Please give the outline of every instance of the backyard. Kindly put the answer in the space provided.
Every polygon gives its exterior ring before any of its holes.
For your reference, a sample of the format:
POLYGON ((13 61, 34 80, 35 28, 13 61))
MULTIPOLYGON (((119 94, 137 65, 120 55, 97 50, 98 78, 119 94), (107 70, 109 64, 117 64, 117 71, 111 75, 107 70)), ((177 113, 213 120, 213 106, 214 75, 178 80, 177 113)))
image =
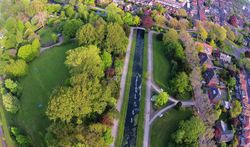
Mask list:
POLYGON ((21 108, 15 117, 9 116, 10 124, 11 125, 17 126, 23 129, 28 133, 31 138, 33 146, 45 146, 44 140, 44 136, 46 129, 49 125, 49 121, 46 116, 45 113, 47 106, 49 97, 54 88, 65 83, 65 81, 68 75, 67 69, 64 63, 65 59, 65 52, 70 49, 72 49, 76 47, 75 43, 69 43, 61 46, 56 47, 52 48, 45 52, 33 62, 29 65, 29 71, 28 75, 19 81, 23 89, 22 97, 20 98, 21 102, 21 108))
POLYGON ((167 90, 167 84, 170 79, 170 74, 171 66, 170 62, 166 57, 164 53, 163 46, 163 41, 158 40, 156 36, 157 35, 153 35, 153 69, 153 76, 154 80, 156 83, 157 84, 165 90, 167 90))
POLYGON ((152 125, 150 132, 150 146, 155 147, 162 147, 167 146, 170 141, 171 143, 171 134, 175 132, 178 128, 178 125, 181 120, 185 120, 190 118, 192 116, 192 112, 191 109, 181 109, 179 110, 173 109, 170 110, 162 116, 164 117, 158 118, 156 119, 152 125))

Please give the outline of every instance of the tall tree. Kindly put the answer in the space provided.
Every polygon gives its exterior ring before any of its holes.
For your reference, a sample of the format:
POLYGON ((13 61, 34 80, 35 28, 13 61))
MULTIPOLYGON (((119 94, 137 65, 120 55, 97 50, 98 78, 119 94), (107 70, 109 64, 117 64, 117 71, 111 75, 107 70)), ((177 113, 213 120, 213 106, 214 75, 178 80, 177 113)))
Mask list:
POLYGON ((76 35, 77 41, 78 39, 78 44, 81 45, 85 46, 88 45, 96 45, 98 41, 96 38, 99 34, 97 34, 96 29, 92 26, 93 25, 89 23, 87 24, 82 26, 78 31, 76 35))
POLYGON ((3 103, 5 110, 12 113, 16 113, 19 109, 20 107, 20 103, 18 99, 14 96, 11 94, 9 93, 2 96, 3 103))
POLYGON ((205 127, 201 119, 197 117, 193 117, 189 120, 183 121, 181 121, 179 125, 179 129, 173 134, 172 133, 172 138, 174 139, 177 144, 192 145, 198 145, 198 137, 204 133, 205 131, 205 127))
POLYGON ((106 42, 106 46, 107 50, 109 53, 122 54, 125 52, 128 41, 128 40, 123 29, 119 24, 115 23, 110 23, 112 24, 108 24, 107 29, 106 42))
POLYGON ((26 75, 28 71, 28 66, 24 60, 17 60, 15 61, 10 61, 10 63, 5 66, 4 69, 5 73, 10 76, 15 77, 21 77, 26 75))

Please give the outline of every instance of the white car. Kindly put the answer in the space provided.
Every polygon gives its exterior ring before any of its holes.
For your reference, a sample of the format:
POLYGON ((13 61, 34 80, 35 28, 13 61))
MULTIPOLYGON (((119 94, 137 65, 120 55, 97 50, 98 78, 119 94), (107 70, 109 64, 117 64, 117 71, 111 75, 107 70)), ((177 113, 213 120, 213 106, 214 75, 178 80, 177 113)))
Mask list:
POLYGON ((159 116, 160 118, 163 117, 163 114, 160 114, 159 116))

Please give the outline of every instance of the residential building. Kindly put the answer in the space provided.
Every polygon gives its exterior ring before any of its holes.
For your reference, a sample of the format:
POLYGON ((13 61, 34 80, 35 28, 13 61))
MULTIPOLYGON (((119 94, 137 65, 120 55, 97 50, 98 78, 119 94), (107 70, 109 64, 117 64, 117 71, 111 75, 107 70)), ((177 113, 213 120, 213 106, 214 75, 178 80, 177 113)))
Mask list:
POLYGON ((208 95, 211 103, 216 104, 220 101, 222 100, 221 92, 219 88, 213 87, 209 87, 208 91, 208 95))
POLYGON ((203 77, 207 85, 207 86, 212 87, 214 87, 218 85, 219 83, 219 81, 216 74, 214 69, 213 68, 209 68, 204 72, 203 77))
POLYGON ((234 135, 233 130, 229 130, 227 124, 223 121, 222 120, 216 123, 215 134, 215 138, 218 143, 220 143, 229 142, 233 140, 234 135))

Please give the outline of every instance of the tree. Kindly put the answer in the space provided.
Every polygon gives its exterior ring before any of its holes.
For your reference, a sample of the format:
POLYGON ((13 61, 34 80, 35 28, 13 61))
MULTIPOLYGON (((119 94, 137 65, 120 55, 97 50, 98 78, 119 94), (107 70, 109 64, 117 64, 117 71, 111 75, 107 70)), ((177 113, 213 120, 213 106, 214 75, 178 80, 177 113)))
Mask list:
POLYGON ((6 94, 2 96, 3 103, 5 110, 12 113, 16 113, 18 111, 20 107, 20 103, 18 99, 16 97, 9 93, 6 94))
POLYGON ((177 31, 173 29, 169 29, 169 31, 168 31, 164 34, 163 39, 164 44, 166 44, 174 41, 178 41, 178 35, 177 31))
POLYGON ((28 66, 24 60, 15 60, 17 61, 12 61, 4 67, 4 70, 7 75, 14 77, 21 77, 26 75, 28 71, 28 66))
POLYGON ((230 89, 235 88, 236 84, 236 79, 234 77, 230 77, 227 82, 227 85, 230 89))
POLYGON ((159 15, 159 14, 155 16, 154 19, 157 25, 160 26, 165 26, 166 20, 166 19, 163 15, 159 15))
POLYGON ((191 88, 188 75, 184 72, 181 72, 177 74, 170 82, 172 91, 176 94, 182 97, 183 97, 183 96, 186 92, 190 92, 192 88, 191 88))
POLYGON ((82 24, 81 20, 73 19, 71 20, 67 20, 63 26, 63 30, 62 33, 65 39, 67 39, 74 38, 78 29, 79 28, 81 27, 83 23, 82 24))
POLYGON ((30 143, 30 138, 29 138, 26 136, 20 133, 22 132, 17 128, 15 127, 11 127, 11 132, 15 137, 16 140, 19 145, 24 146, 28 146, 30 143))
POLYGON ((130 25, 134 25, 133 17, 131 13, 128 12, 127 11, 123 17, 123 20, 125 24, 130 25))
POLYGON ((107 29, 106 42, 106 46, 107 50, 109 53, 122 54, 125 52, 128 41, 128 40, 123 29, 119 24, 115 23, 110 23, 112 24, 108 24, 107 29))
POLYGON ((178 27, 178 20, 176 18, 172 18, 172 20, 171 18, 169 22, 168 22, 170 27, 177 29, 178 27))
POLYGON ((188 145, 197 144, 199 136, 205 133, 205 126, 203 122, 200 118, 196 117, 191 117, 191 119, 190 120, 182 121, 179 124, 178 130, 173 134, 172 133, 172 138, 174 139, 177 144, 184 144, 188 145))
POLYGON ((46 113, 50 120, 60 120, 64 122, 70 122, 73 117, 76 118, 83 119, 87 115, 92 113, 101 114, 105 109, 110 99, 111 95, 111 90, 105 88, 105 86, 102 86, 100 80, 104 76, 102 60, 99 54, 99 49, 95 46, 91 45, 86 47, 81 47, 71 50, 67 52, 67 57, 65 63, 69 69, 71 77, 70 82, 71 87, 62 87, 60 88, 52 94, 46 113))
POLYGON ((75 15, 74 7, 69 5, 65 6, 64 8, 66 16, 71 17, 69 18, 73 18, 75 15))
POLYGON ((231 40, 232 41, 234 41, 236 39, 235 35, 233 31, 229 30, 228 32, 227 30, 227 38, 231 40))
POLYGON ((102 56, 102 60, 104 64, 104 67, 105 69, 111 66, 112 64, 112 58, 111 54, 105 51, 104 51, 102 56))
POLYGON ((160 92, 158 96, 156 96, 155 104, 154 102, 154 104, 158 107, 160 107, 166 104, 168 100, 169 96, 167 92, 161 92, 161 94, 160 92))
POLYGON ((28 62, 33 60, 37 55, 38 57, 39 52, 40 44, 39 40, 36 37, 32 43, 32 45, 25 45, 19 48, 18 53, 18 57, 22 59, 23 59, 28 62))
POLYGON ((81 18, 86 22, 87 21, 90 14, 89 14, 87 6, 82 4, 79 4, 77 11, 78 9, 78 13, 80 17, 81 18))
POLYGON ((142 22, 144 27, 147 29, 151 28, 152 27, 154 22, 153 21, 152 17, 148 16, 146 16, 143 18, 143 22, 142 22))
POLYGON ((185 30, 189 28, 189 21, 186 19, 180 19, 179 22, 178 26, 179 24, 179 29, 184 29, 185 30))
POLYGON ((204 27, 200 25, 198 28, 198 35, 201 40, 205 41, 207 39, 208 35, 208 34, 204 27))
POLYGON ((182 17, 186 17, 187 15, 187 13, 185 9, 181 8, 182 9, 178 9, 177 14, 178 16, 182 17))
POLYGON ((227 32, 224 28, 224 27, 216 25, 215 26, 215 32, 217 36, 217 40, 220 41, 224 41, 225 40, 227 36, 226 35, 227 32))
POLYGON ((239 116, 240 113, 241 115, 242 109, 241 103, 237 100, 236 100, 234 101, 233 102, 231 110, 230 108, 230 113, 232 118, 235 118, 239 116))
POLYGON ((124 14, 123 10, 121 8, 117 7, 115 3, 112 3, 110 4, 105 8, 107 13, 107 21, 110 22, 114 23, 123 24, 123 21, 122 17, 124 14))
POLYGON ((11 93, 16 93, 18 89, 18 84, 17 83, 10 79, 6 79, 4 82, 5 86, 8 90, 10 90, 11 93))
POLYGON ((81 27, 78 31, 76 35, 77 41, 78 39, 78 44, 81 45, 85 46, 88 45, 96 45, 97 43, 96 36, 100 35, 98 34, 97 34, 96 30, 92 25, 88 23, 88 24, 85 25, 81 27))
POLYGON ((62 8, 63 7, 59 4, 47 4, 47 10, 51 15, 51 13, 55 13, 60 12, 60 11, 62 8))
POLYGON ((229 20, 229 22, 232 26, 237 27, 238 25, 238 20, 236 16, 237 15, 232 15, 229 20))

